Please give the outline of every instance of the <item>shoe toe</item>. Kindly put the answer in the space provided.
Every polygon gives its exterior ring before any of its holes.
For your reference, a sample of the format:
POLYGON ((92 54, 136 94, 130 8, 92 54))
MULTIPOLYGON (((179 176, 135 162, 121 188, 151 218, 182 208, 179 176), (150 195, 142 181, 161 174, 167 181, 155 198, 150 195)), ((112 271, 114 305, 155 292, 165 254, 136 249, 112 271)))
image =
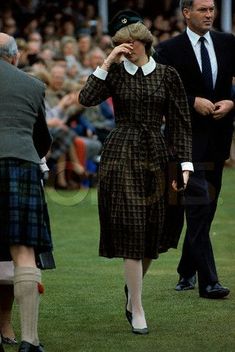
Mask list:
POLYGON ((200 297, 212 299, 220 299, 225 297, 229 295, 230 291, 227 287, 223 287, 220 283, 216 283, 213 285, 209 285, 201 292, 200 293, 200 297))

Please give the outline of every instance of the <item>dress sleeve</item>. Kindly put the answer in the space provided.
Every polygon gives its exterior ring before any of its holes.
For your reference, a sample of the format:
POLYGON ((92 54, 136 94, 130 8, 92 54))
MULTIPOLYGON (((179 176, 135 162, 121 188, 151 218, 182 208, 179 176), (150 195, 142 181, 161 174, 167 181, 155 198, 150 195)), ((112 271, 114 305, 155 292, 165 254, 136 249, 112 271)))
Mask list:
POLYGON ((79 97, 79 103, 87 107, 97 105, 111 96, 111 95, 108 83, 107 84, 107 79, 105 80, 98 78, 93 74, 88 78, 87 82, 83 88, 80 92, 79 97))
POLYGON ((168 100, 166 106, 166 134, 168 141, 173 153, 181 163, 184 162, 192 162, 192 137, 191 120, 187 98, 184 87, 179 75, 175 69, 169 66, 168 66, 166 70, 166 90, 168 93, 168 100))

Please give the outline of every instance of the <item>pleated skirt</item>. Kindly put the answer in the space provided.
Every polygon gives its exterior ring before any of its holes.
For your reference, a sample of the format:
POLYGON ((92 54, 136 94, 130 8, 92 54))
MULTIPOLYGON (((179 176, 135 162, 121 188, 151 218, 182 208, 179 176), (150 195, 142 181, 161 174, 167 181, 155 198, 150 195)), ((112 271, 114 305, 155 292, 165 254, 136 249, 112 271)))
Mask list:
POLYGON ((48 211, 41 179, 42 177, 39 165, 32 162, 11 158, 0 159, 0 260, 8 260, 11 258, 9 252, 9 247, 16 244, 34 247, 35 251, 39 253, 52 250, 52 243, 50 225, 48 211))

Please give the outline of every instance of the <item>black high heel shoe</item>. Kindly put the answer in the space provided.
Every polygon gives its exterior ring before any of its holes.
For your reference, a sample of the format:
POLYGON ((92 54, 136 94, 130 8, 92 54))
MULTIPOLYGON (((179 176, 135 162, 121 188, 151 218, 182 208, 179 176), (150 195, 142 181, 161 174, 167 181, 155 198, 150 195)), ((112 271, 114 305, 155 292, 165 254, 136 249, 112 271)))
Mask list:
POLYGON ((145 328, 134 328, 132 325, 132 333, 140 335, 147 335, 149 332, 147 327, 145 328))
POLYGON ((125 313, 127 319, 130 325, 132 326, 132 311, 131 313, 128 309, 127 311, 128 297, 128 289, 126 284, 124 287, 124 290, 126 297, 125 313))

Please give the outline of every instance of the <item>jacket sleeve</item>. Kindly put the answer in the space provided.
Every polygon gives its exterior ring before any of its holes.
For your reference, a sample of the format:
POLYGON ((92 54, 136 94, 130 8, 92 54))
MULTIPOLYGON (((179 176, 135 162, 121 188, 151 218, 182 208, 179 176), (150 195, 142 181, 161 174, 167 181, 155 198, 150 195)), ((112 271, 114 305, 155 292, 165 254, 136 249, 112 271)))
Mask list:
POLYGON ((52 139, 48 129, 45 117, 45 107, 43 99, 42 100, 40 108, 39 106, 38 115, 36 121, 34 125, 33 133, 33 137, 34 145, 37 151, 40 158, 44 157, 48 152, 50 148, 52 141, 52 139))
POLYGON ((168 100, 166 106, 165 119, 166 117, 166 135, 173 154, 177 157, 180 162, 192 162, 192 137, 191 120, 187 98, 184 87, 179 75, 175 69, 169 66, 168 66, 166 70, 166 89, 168 93, 168 100))
MULTIPOLYGON (((174 62, 173 58, 174 56, 168 49, 167 45, 163 42, 157 46, 156 51, 154 55, 154 58, 156 62, 166 65, 169 65, 176 68, 174 62)), ((194 109, 194 105, 195 99, 196 97, 191 95, 187 95, 188 103, 191 111, 192 110, 194 109)))

